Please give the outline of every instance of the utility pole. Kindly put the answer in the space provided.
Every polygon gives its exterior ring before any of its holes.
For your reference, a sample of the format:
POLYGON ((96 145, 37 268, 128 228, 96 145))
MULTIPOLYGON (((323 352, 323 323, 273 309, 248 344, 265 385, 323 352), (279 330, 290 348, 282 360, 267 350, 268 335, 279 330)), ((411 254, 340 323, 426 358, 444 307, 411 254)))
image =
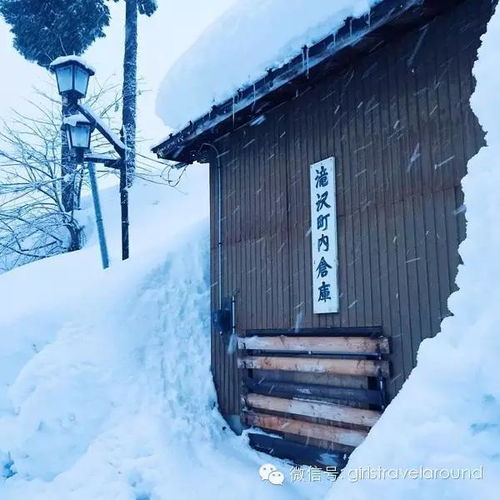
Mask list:
POLYGON ((127 184, 128 177, 127 172, 127 166, 126 161, 122 160, 120 166, 120 185, 119 189, 120 193, 121 215, 121 226, 122 248, 122 260, 127 260, 129 257, 129 212, 128 208, 129 204, 128 197, 128 190, 129 188, 127 184))
POLYGON ((125 23, 125 41, 123 71, 123 141, 125 145, 126 183, 127 187, 132 186, 135 169, 136 129, 137 91, 137 59, 138 43, 137 39, 138 33, 138 4, 137 0, 125 0, 126 4, 125 23))
POLYGON ((120 173, 120 192, 122 227, 122 260, 127 260, 129 256, 129 218, 128 207, 129 203, 128 190, 131 186, 134 178, 136 165, 135 161, 136 149, 136 121, 137 99, 137 59, 138 43, 137 39, 138 29, 138 0, 125 0, 126 4, 125 23, 125 41, 123 71, 123 110, 122 115, 123 127, 122 132, 125 149, 124 159, 120 173))

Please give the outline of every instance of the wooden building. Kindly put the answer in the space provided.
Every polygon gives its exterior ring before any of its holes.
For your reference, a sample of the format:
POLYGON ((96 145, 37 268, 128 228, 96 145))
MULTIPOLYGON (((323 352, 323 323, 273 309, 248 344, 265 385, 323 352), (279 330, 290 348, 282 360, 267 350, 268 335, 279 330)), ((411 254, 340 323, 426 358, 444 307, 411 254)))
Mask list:
MULTIPOLYGON (((468 103, 474 88, 472 69, 480 42, 496 2, 489 0, 383 0, 365 17, 347 20, 342 28, 260 79, 165 141, 154 150, 159 157, 184 163, 208 162, 210 170, 212 307, 215 319, 212 335, 212 369, 221 411, 236 430, 241 423, 261 427, 293 443, 281 454, 299 456, 299 461, 317 463, 308 451, 329 449, 334 453, 348 452, 360 442, 388 400, 394 397, 412 370, 421 341, 438 333, 442 319, 448 315, 447 301, 454 288, 459 259, 458 248, 466 230, 461 183, 469 160, 482 147, 485 137, 468 103), (325 186, 319 178, 329 176, 325 186)), ((279 439, 253 437, 254 447, 280 452, 279 439)))

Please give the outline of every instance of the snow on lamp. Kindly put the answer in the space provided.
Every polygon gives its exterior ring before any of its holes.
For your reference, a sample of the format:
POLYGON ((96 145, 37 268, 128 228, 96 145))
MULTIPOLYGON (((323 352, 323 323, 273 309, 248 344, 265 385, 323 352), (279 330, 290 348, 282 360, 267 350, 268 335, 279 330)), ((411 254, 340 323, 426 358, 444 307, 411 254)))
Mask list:
POLYGON ((86 97, 90 77, 96 73, 82 58, 75 56, 64 56, 56 59, 51 63, 50 68, 55 74, 60 95, 70 95, 78 98, 86 97))

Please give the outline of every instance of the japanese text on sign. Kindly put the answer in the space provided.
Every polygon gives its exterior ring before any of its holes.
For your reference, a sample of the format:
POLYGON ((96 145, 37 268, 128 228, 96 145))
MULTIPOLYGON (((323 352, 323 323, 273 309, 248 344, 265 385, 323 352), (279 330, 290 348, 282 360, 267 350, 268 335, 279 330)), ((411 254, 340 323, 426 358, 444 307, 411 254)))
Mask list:
POLYGON ((339 311, 339 298, 337 268, 338 263, 337 246, 336 190, 335 165, 333 157, 314 164, 310 168, 311 217, 312 257, 313 295, 314 313, 318 314, 327 313, 334 313, 339 311))

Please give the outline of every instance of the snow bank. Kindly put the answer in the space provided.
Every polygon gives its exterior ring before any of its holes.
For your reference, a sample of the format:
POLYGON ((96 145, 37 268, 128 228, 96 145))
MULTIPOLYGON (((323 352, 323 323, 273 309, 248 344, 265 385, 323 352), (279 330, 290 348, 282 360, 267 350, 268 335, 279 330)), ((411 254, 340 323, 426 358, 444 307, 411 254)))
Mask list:
POLYGON ((452 295, 449 305, 455 316, 444 320, 440 334, 434 339, 424 341, 418 353, 418 365, 403 388, 364 443, 352 455, 348 467, 334 487, 329 499, 346 498, 353 500, 380 498, 391 500, 432 498, 460 500, 481 499, 497 499, 500 491, 500 373, 498 369, 500 354, 500 337, 498 330, 500 295, 500 234, 498 230, 500 169, 500 127, 498 118, 500 114, 498 56, 500 41, 500 8, 489 24, 474 71, 478 84, 472 100, 473 108, 487 134, 487 147, 469 162, 468 173, 463 183, 467 208, 467 238, 459 249, 465 265, 460 268, 457 280, 460 291, 452 295), (434 473, 431 469, 438 470, 442 477, 451 473, 457 476, 457 470, 464 469, 466 478, 474 472, 476 479, 388 479, 356 480, 363 474, 367 474, 371 466, 374 475, 391 474, 390 470, 398 469, 403 473, 422 466, 430 470, 416 472, 425 478, 434 473), (376 472, 380 466, 386 471, 376 472))
POLYGON ((112 258, 111 269, 101 270, 95 235, 91 233, 85 250, 48 259, 15 269, 0 276, 1 315, 0 376, 0 499, 5 500, 134 500, 197 499, 202 498, 277 499, 317 496, 325 487, 308 488, 304 496, 292 485, 276 487, 259 479, 258 469, 266 459, 248 447, 245 438, 232 435, 216 408, 215 393, 210 372, 208 248, 208 208, 207 169, 190 169, 180 191, 137 181, 131 192, 131 259, 124 263, 119 260, 119 196, 114 188, 102 194, 103 209, 112 258))
POLYGON ((266 69, 279 66, 297 54, 303 46, 319 40, 338 29, 349 15, 360 16, 379 0, 240 0, 216 21, 172 67, 167 74, 159 91, 157 102, 157 113, 169 127, 178 128, 209 111, 213 104, 231 97, 237 89, 254 81, 265 73, 266 69))

